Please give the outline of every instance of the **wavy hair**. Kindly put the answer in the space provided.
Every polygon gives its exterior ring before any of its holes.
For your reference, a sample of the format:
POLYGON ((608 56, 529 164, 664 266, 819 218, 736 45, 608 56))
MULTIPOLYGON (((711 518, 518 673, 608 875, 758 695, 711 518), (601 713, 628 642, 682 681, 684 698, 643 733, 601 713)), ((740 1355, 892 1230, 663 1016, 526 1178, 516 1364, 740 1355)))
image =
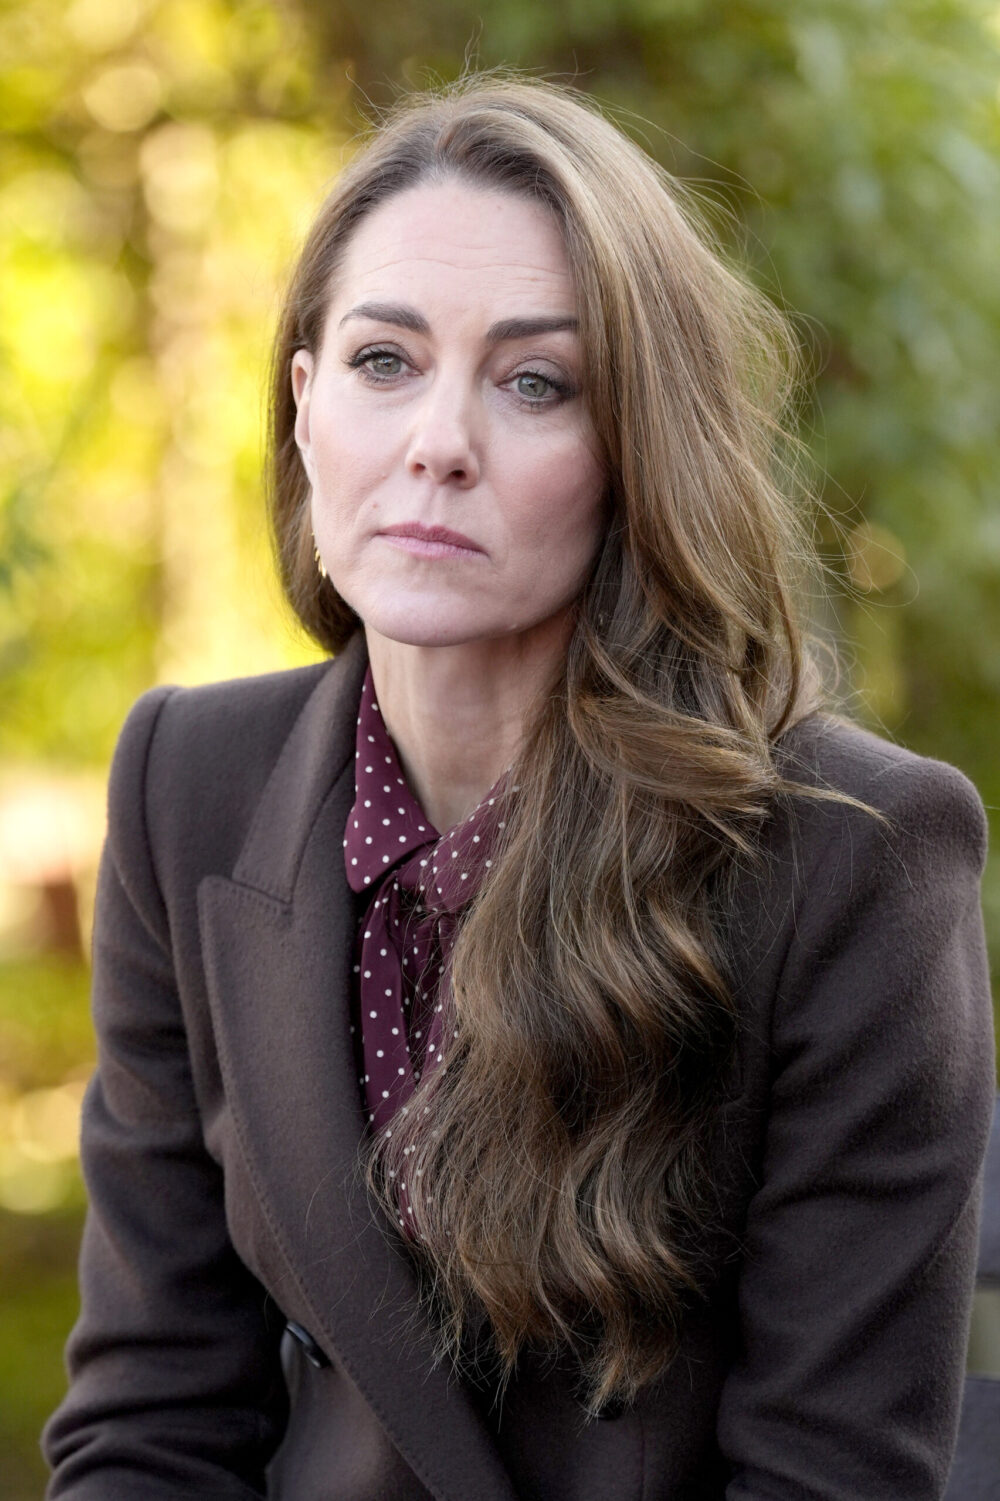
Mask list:
POLYGON ((370 1185, 394 1216, 395 1182, 408 1182, 424 1288, 436 1312, 442 1350, 458 1357, 470 1330, 486 1328, 503 1377, 527 1347, 575 1351, 589 1404, 631 1398, 671 1362, 684 1312, 712 1274, 705 1251, 714 1223, 708 1147, 732 1053, 736 1018, 716 921, 728 885, 784 783, 774 761, 777 736, 822 701, 819 679, 796 609, 809 548, 794 502, 783 413, 794 387, 796 341, 781 314, 724 261, 676 182, 580 93, 535 79, 483 74, 399 102, 341 174, 318 216, 294 274, 277 335, 272 375, 271 518, 285 591, 307 630, 335 653, 360 622, 313 565, 308 483, 295 445, 290 363, 296 349, 318 351, 338 266, 354 228, 374 207, 415 184, 449 177, 533 198, 557 217, 575 280, 588 401, 606 460, 610 524, 579 606, 563 674, 537 710, 513 775, 503 845, 457 936, 449 978, 455 1035, 444 1067, 432 1070, 366 1159, 370 1185))

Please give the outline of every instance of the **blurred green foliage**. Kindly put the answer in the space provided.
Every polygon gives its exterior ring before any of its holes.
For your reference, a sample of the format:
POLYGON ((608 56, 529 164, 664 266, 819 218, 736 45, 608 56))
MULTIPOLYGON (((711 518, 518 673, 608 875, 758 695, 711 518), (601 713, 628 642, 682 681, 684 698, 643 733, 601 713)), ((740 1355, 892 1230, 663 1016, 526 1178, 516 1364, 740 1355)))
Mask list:
POLYGON ((5 1501, 32 1501, 43 1493, 45 1472, 37 1442, 41 1424, 66 1389, 61 1350, 78 1308, 75 1267, 84 1198, 76 1155, 76 1123, 83 1080, 92 1065, 93 1047, 88 1001, 88 971, 81 959, 50 957, 0 965, 0 1265, 3 1269, 0 1298, 0 1498, 5 1501))
MULTIPOLYGON (((500 0, 486 14, 465 0, 381 0, 376 18, 362 0, 244 0, 32 0, 0 12, 3 111, 11 134, 0 174, 0 267, 7 290, 0 339, 0 675, 5 699, 0 754, 104 762, 127 705, 152 677, 212 677, 298 659, 306 650, 280 611, 267 569, 258 484, 262 370, 275 291, 298 237, 365 112, 409 84, 456 75, 464 59, 526 67, 592 89, 653 153, 718 207, 717 221, 764 287, 796 316, 812 373, 802 422, 836 525, 820 524, 821 548, 850 587, 833 603, 863 715, 914 747, 962 765, 994 806, 1000 799, 991 707, 1000 681, 1000 556, 995 389, 1000 310, 1000 163, 998 11, 990 0, 565 0, 544 7, 500 0)), ((990 869, 990 917, 1000 920, 1000 888, 990 869)))
POLYGON ((315 97, 303 25, 276 5, 84 0, 36 0, 0 14, 0 55, 12 60, 0 83, 9 144, 0 171, 0 270, 6 290, 0 333, 0 547, 0 675, 4 696, 0 756, 104 764, 130 701, 157 676, 210 677, 280 665, 298 651, 275 603, 259 496, 261 380, 276 286, 325 183, 337 166, 337 126, 315 97))
MULTIPOLYGON (((800 0, 495 0, 486 12, 465 0, 337 0, 0 0, 0 112, 7 132, 0 171, 0 767, 103 768, 128 705, 151 681, 208 679, 295 663, 312 652, 285 615, 271 577, 260 490, 261 416, 268 337, 284 267, 365 117, 405 87, 456 76, 465 62, 526 68, 591 90, 642 144, 700 193, 720 234, 799 328, 808 374, 800 422, 818 477, 817 542, 839 585, 817 608, 817 624, 844 643, 849 705, 872 726, 965 769, 994 813, 1000 802, 995 703, 1000 682, 1000 458, 995 410, 1000 323, 1000 13, 994 0, 800 0)), ((70 1268, 80 1190, 66 1131, 91 1055, 82 964, 45 958, 0 966, 0 1173, 15 1206, 0 1212, 0 1256, 10 1268, 0 1309, 1 1499, 21 1501, 41 1488, 34 1433, 60 1388, 59 1351, 75 1302, 70 1268)), ((991 859, 984 890, 994 967, 1000 966, 1000 859, 991 859)))
POLYGON ((85 1076, 92 1065, 94 1048, 88 1001, 89 970, 82 960, 52 955, 0 964, 0 1080, 3 1088, 18 1093, 55 1086, 72 1077, 85 1076))
POLYGON ((0 1263, 4 1268, 3 1295, 0 1302, 0 1443, 3 1465, 0 1471, 0 1496, 5 1501, 37 1501, 43 1493, 47 1471, 37 1445, 41 1425, 66 1390, 60 1350, 79 1307, 75 1270, 81 1223, 80 1211, 62 1211, 44 1216, 25 1216, 0 1212, 0 1263))

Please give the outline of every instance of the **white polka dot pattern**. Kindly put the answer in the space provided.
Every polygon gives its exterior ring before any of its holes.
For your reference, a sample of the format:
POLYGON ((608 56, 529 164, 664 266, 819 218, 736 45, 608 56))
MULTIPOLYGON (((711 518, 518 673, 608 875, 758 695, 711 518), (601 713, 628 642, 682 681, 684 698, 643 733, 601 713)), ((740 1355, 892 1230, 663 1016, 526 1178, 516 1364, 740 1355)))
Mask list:
POLYGON ((447 966, 460 914, 476 893, 501 824, 501 779, 470 817, 441 836, 429 822, 407 784, 377 705, 370 668, 364 681, 357 725, 356 798, 347 822, 344 855, 349 884, 355 892, 369 892, 370 900, 358 929, 353 969, 357 988, 355 1014, 360 1017, 367 1121, 376 1130, 384 1130, 415 1090, 422 1068, 442 1063, 444 1037, 455 1030, 447 1014, 447 966))

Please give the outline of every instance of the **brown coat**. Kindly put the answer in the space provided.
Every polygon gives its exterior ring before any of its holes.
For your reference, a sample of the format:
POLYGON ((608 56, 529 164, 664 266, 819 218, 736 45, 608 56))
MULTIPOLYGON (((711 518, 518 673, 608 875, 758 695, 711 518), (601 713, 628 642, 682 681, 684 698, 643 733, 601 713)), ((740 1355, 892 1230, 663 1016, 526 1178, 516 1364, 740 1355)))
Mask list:
POLYGON ((69 1344, 70 1393, 45 1430, 53 1501, 159 1501, 274 1496, 289 1501, 593 1501, 925 1501, 941 1496, 955 1427, 974 1265, 979 1173, 993 1094, 991 1026, 979 899, 986 830, 978 796, 959 772, 818 716, 783 739, 789 774, 843 788, 888 812, 892 828, 850 807, 797 800, 770 821, 763 866, 744 877, 726 928, 742 1020, 739 1083, 726 1113, 718 1180, 734 1248, 703 1307, 689 1316, 680 1358, 631 1412, 585 1423, 567 1363, 526 1359, 497 1416, 478 1393, 432 1365, 432 1342, 405 1250, 373 1216, 355 1170, 363 1116, 347 1008, 353 915, 340 844, 353 793, 354 725, 365 653, 359 636, 334 664, 195 690, 153 690, 131 712, 115 758, 95 936, 94 1008, 101 1056, 84 1112, 83 1151, 91 1204, 81 1260, 82 1316, 69 1344))

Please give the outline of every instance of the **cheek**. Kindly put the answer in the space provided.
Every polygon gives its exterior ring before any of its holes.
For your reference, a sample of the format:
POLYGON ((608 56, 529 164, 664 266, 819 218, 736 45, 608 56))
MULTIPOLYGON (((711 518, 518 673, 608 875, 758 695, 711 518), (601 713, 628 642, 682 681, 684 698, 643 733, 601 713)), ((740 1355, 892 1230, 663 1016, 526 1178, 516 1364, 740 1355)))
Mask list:
POLYGON ((385 477, 385 466, 380 457, 380 446, 371 439, 364 422, 345 422, 325 428, 321 435, 314 439, 314 457, 316 469, 316 499, 324 508, 337 511, 358 509, 385 477))
POLYGON ((603 528, 605 484, 603 468, 592 452, 575 447, 566 452, 551 455, 544 464, 529 466, 518 476, 513 499, 517 512, 520 532, 529 547, 549 554, 549 562, 558 568, 561 558, 566 568, 578 566, 581 554, 592 555, 603 528))

